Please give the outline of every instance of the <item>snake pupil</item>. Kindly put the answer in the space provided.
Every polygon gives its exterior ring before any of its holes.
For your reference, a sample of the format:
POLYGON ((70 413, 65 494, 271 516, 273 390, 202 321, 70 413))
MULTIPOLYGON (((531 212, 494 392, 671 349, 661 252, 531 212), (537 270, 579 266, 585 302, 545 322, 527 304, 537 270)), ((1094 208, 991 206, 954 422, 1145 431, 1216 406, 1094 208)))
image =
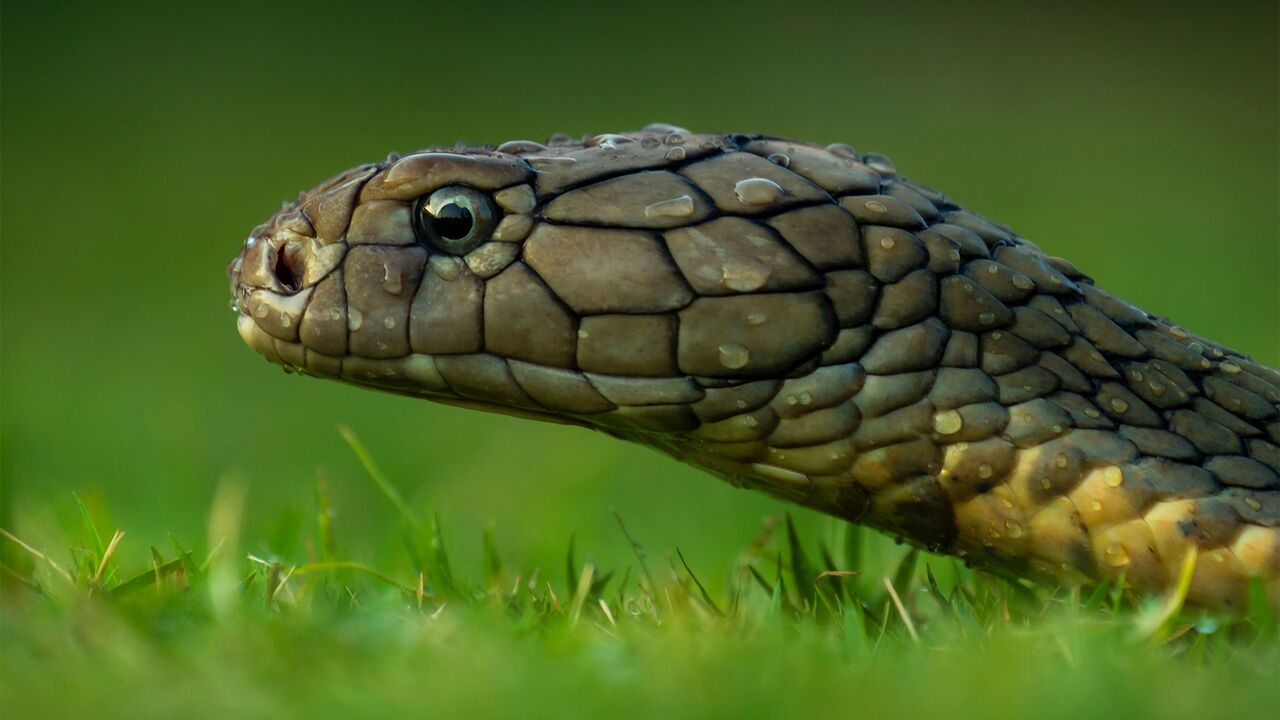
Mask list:
POLYGON ((433 228, 440 237, 451 240, 460 240, 466 237, 471 231, 474 225, 474 219, 470 210, 456 203, 448 203, 439 208, 432 221, 433 228))

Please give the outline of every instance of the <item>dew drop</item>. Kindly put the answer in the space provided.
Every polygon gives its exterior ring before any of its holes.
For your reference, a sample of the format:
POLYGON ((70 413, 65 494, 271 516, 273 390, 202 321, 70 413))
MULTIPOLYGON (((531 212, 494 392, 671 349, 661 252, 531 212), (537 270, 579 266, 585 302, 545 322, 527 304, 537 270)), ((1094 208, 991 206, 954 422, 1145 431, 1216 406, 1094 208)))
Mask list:
POLYGON ((383 321, 383 326, 388 330, 392 329, 396 326, 396 322, 394 318, 390 317, 386 317, 383 321))
POLYGON ((981 479, 990 479, 993 475, 993 467, 989 464, 983 463, 978 466, 978 474, 981 479))
POLYGON ((1249 508, 1256 511, 1260 510, 1262 506, 1260 502, 1254 498, 1250 497, 1246 497, 1245 502, 1249 508))
POLYGON ((813 400, 812 394, 807 391, 801 393, 799 397, 799 401, 802 406, 807 406, 811 404, 813 400))
POLYGON ((984 325, 992 325, 995 321, 995 316, 993 312, 987 311, 979 314, 978 318, 980 323, 984 325))
POLYGON ((1190 337, 1188 332, 1180 326, 1173 326, 1169 328, 1169 333, 1174 337, 1181 340, 1186 340, 1190 337))
POLYGON ((999 267, 993 264, 987 266, 987 270, 988 274, 994 275, 999 272, 999 267))
POLYGON ((963 426, 963 418, 957 410, 952 409, 936 414, 933 419, 933 427, 940 435, 951 435, 960 431, 963 426))
POLYGON ((1240 366, 1233 362, 1229 361, 1225 361, 1220 364, 1220 369, 1225 373, 1234 375, 1235 374, 1239 374, 1242 370, 1240 366))
POLYGON ((671 147, 665 154, 665 159, 674 162, 679 162, 684 160, 686 156, 686 150, 682 147, 671 147))
POLYGON ((1087 416, 1093 418, 1100 418, 1102 414, 1098 410, 1092 407, 1086 407, 1083 412, 1087 416))
POLYGON ((1125 413, 1129 408, 1129 404, 1121 398, 1117 397, 1114 397, 1110 399, 1109 403, 1112 409, 1121 414, 1125 413))
POLYGON ((382 287, 388 293, 394 295, 400 295, 403 291, 403 279, 401 271, 399 267, 395 267, 387 263, 384 267, 384 277, 382 281, 382 287))
POLYGON ((740 292, 752 292, 765 286, 772 272, 771 266, 754 258, 735 256, 726 260, 721 269, 722 276, 721 283, 726 288, 740 292))
POLYGON ((767 315, 759 312, 754 312, 749 314, 748 314, 746 319, 748 325, 755 326, 763 325, 767 320, 767 315))
POLYGON ((886 236, 881 239, 880 242, 881 247, 885 249, 891 249, 896 245, 895 240, 891 237, 886 236))
POLYGON ((1166 389, 1164 385, 1160 383, 1156 382, 1149 383, 1149 388, 1153 395, 1157 396, 1161 396, 1165 393, 1166 389))
POLYGON ((784 193, 783 188, 777 183, 766 178, 753 177, 738 181, 734 187, 734 193, 741 204, 752 207, 766 205, 777 201, 784 193))
POLYGON ((1007 533, 1010 538, 1017 538, 1022 536, 1023 532, 1022 526, 1018 523, 1012 520, 1006 520, 1005 525, 1007 533))
POLYGON ((1013 274, 1012 283, 1015 288, 1022 290, 1029 290, 1034 289, 1035 285, 1030 278, 1020 274, 1013 274))
POLYGON ((749 415, 744 418, 744 424, 749 427, 753 428, 758 426, 759 420, 755 416, 749 415))
POLYGON ((749 361, 749 350, 745 346, 735 343, 722 343, 718 348, 720 361, 723 366, 730 369, 739 369, 745 366, 749 361))
POLYGON ((1067 467, 1068 463, 1068 457, 1064 453, 1060 453, 1055 456, 1054 465, 1059 468, 1063 468, 1067 467))
POLYGON ((784 168, 790 167, 790 157, 781 153, 774 153, 767 156, 768 160, 784 168))
POLYGON ((846 144, 840 143, 836 143, 827 146, 825 149, 832 154, 843 159, 861 162, 862 158, 858 151, 846 144))
POLYGON ((640 142, 642 147, 647 149, 651 149, 658 146, 662 143, 657 137, 650 135, 643 137, 640 142))
POLYGON ((738 399, 735 403, 736 407, 740 409, 745 409, 747 406, 747 402, 742 399, 738 399))
POLYGON ((1095 512, 1099 512, 1102 510, 1103 506, 1100 500, 1093 499, 1090 504, 1091 509, 1095 512))
POLYGON ((877 200, 871 200, 864 202, 864 207, 868 210, 875 213, 882 214, 887 213, 888 210, 884 203, 877 200))
POLYGON ((258 318, 264 318, 269 314, 270 310, 266 303, 260 302, 252 308, 252 314, 258 318))
POLYGON ((361 327, 363 323, 363 315, 360 311, 353 308, 349 310, 348 319, 348 326, 351 331, 358 331, 361 327))
POLYGON ((1120 545, 1109 545, 1105 551, 1106 560, 1108 564, 1114 567, 1122 567, 1130 564, 1131 560, 1126 550, 1120 545))
POLYGON ((282 312, 280 315, 279 322, 283 328, 287 328, 291 327, 293 323, 293 319, 288 313, 282 312))
POLYGON ((645 217, 651 219, 668 217, 675 218, 683 218, 692 216, 695 208, 691 197, 687 194, 650 204, 644 210, 645 217))
POLYGON ((1119 487, 1123 484, 1124 478, 1122 470, 1118 467, 1112 466, 1104 469, 1103 480, 1106 485, 1114 488, 1119 487))

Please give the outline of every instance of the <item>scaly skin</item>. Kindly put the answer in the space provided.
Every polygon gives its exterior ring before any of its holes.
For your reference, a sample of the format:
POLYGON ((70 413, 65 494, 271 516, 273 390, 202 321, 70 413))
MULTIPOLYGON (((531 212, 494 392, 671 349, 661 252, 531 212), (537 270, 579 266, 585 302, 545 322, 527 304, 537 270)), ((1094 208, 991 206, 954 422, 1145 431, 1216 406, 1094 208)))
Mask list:
POLYGON ((659 449, 727 479, 1006 573, 1070 585, 1120 577, 1140 592, 1170 588, 1189 549, 1199 548, 1188 600, 1204 606, 1241 608, 1250 576, 1260 576, 1274 604, 1280 593, 1280 374, 1102 291, 1069 263, 899 174, 885 157, 753 135, 701 135, 661 124, 628 134, 426 151, 355 168, 320 185, 255 229, 229 270, 243 339, 270 360, 309 374, 454 404, 582 425, 659 449), (419 200, 446 186, 466 186, 491 201, 495 217, 471 247, 453 247, 415 225, 419 200))

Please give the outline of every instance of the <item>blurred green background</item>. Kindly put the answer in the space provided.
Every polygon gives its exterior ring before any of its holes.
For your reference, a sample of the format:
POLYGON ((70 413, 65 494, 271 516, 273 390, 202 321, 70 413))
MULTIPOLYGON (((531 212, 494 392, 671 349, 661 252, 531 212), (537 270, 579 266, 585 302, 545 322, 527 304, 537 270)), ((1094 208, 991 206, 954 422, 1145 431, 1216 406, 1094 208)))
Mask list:
MULTIPOLYGON (((476 568, 481 528, 494 521, 503 553, 516 563, 560 566, 569 532, 608 567, 630 556, 609 512, 618 507, 635 535, 660 554, 677 546, 714 581, 777 503, 725 485, 657 454, 584 431, 453 409, 282 374, 243 346, 235 332, 224 269, 248 230, 294 193, 339 170, 401 150, 464 139, 476 143, 626 129, 661 120, 695 129, 764 132, 888 153, 906 175, 937 187, 1076 263, 1119 295, 1273 365, 1280 361, 1277 8, 1274 2, 1211 7, 939 3, 818 4, 738 3, 717 10, 656 1, 618 7, 596 3, 224 3, 185 8, 173 3, 8 2, 3 7, 2 282, 0 524, 39 545, 77 513, 70 491, 81 490, 136 554, 168 533, 202 546, 212 493, 224 478, 248 484, 247 551, 301 555, 291 524, 309 520, 318 473, 332 485, 343 552, 377 562, 396 552, 394 515, 337 435, 339 423, 352 426, 416 509, 440 513, 459 566, 476 568)), ((796 517, 811 534, 825 521, 803 511, 796 517)))

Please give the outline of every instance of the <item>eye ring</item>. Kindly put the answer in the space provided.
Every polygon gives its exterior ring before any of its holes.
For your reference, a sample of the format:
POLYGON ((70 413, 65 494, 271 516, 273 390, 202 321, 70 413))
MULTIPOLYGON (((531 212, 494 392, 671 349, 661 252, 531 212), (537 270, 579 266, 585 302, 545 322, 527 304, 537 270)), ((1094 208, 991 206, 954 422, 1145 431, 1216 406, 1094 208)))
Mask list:
POLYGON ((498 218, 492 200, 485 194, 461 185, 442 188, 419 199, 414 206, 414 229, 419 241, 448 254, 461 256, 488 240, 497 224, 498 218))

